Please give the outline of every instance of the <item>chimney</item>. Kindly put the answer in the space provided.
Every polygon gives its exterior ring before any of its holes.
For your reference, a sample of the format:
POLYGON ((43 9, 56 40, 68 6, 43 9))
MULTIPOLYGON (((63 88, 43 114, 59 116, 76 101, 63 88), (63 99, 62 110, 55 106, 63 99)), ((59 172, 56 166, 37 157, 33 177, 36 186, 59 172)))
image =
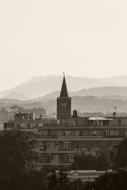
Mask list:
POLYGON ((73 110, 73 117, 78 117, 77 112, 77 110, 73 110))
POLYGON ((113 117, 116 117, 116 112, 113 112, 113 117))

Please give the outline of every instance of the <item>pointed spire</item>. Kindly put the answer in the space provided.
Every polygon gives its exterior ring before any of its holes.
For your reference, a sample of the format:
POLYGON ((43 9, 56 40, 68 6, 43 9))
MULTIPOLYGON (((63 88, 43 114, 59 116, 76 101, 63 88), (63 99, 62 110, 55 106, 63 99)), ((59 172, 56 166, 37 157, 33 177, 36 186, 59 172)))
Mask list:
POLYGON ((68 92, 65 78, 65 73, 63 73, 63 81, 61 90, 60 97, 68 97, 68 92))

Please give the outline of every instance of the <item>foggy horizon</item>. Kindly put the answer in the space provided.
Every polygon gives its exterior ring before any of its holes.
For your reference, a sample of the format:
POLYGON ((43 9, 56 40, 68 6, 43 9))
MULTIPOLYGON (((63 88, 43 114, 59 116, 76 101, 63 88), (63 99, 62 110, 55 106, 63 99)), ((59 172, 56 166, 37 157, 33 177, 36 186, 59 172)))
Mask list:
POLYGON ((127 2, 124 0, 109 0, 105 1, 97 0, 86 1, 82 0, 78 1, 74 0, 63 1, 59 0, 53 1, 33 0, 11 1, 7 0, 0 2, 0 61, 0 91, 9 89, 34 77, 39 76, 56 74, 61 76, 63 71, 68 75, 83 77, 102 78, 120 75, 127 75, 127 21, 127 2))
MULTIPOLYGON (((45 75, 41 75, 33 76, 32 77, 27 79, 23 81, 18 82, 11 86, 2 90, 0 90, 0 92, 13 89, 14 88, 24 84, 31 81, 32 80, 34 80, 38 78, 45 77, 45 78, 48 77, 61 77, 61 84, 62 82, 63 73, 59 73, 61 74, 50 74, 46 75, 45 73, 45 75)), ((107 79, 115 77, 127 77, 127 75, 114 75, 110 76, 98 77, 94 76, 96 77, 92 76, 81 76, 70 74, 65 73, 65 77, 67 78, 67 77, 82 78, 95 79, 100 80, 107 79)), ((119 86, 123 87, 120 85, 116 85, 113 87, 119 87, 119 86)), ((103 86, 103 85, 99 87, 106 87, 105 85, 103 86)), ((90 89, 88 88, 86 87, 86 89, 90 89)), ((99 85, 95 86, 98 87, 98 86, 99 85)), ((111 86, 110 84, 109 87, 111 86)), ((93 86, 92 88, 94 88, 93 86)), ((108 85, 107 86, 108 88, 108 85)), ((124 85, 123 86, 124 88, 124 85)), ((126 85, 125 86, 126 88, 126 85)), ((85 90, 85 87, 84 88, 85 90)))
MULTIPOLYGON (((3 77, 5 80, 5 84, 3 85, 2 83, 4 82, 2 78, 2 81, 0 83, 0 91, 2 91, 10 89, 15 87, 23 83, 27 82, 32 79, 42 77, 57 76, 61 76, 61 77, 63 76, 63 72, 58 72, 60 73, 47 73, 35 75, 32 75, 27 77, 27 76, 23 78, 22 77, 17 80, 17 78, 13 76, 13 80, 10 75, 10 78, 8 78, 8 83, 6 83, 6 79, 7 79, 5 75, 5 78, 3 77)), ((103 79, 115 77, 119 77, 123 76, 121 77, 127 76, 127 73, 125 73, 118 74, 114 75, 116 74, 108 75, 109 74, 101 76, 97 75, 81 75, 65 72, 65 73, 66 76, 77 77, 83 78, 87 77, 85 78, 95 79, 93 78, 97 79, 101 79, 99 80, 103 79)))

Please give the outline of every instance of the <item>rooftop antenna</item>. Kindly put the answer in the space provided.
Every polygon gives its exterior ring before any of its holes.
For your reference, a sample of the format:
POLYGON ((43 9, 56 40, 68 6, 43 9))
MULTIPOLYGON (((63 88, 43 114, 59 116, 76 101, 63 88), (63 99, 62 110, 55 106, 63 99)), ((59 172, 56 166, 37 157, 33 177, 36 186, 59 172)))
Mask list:
POLYGON ((117 106, 114 106, 114 109, 113 116, 116 116, 117 106))

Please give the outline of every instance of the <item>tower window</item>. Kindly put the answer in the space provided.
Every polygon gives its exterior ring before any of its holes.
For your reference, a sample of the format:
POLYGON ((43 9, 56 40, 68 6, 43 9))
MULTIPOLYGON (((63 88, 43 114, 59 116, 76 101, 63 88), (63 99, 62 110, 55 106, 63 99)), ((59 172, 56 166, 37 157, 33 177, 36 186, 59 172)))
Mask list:
POLYGON ((67 108, 67 104, 66 103, 62 103, 61 106, 63 108, 67 108))

